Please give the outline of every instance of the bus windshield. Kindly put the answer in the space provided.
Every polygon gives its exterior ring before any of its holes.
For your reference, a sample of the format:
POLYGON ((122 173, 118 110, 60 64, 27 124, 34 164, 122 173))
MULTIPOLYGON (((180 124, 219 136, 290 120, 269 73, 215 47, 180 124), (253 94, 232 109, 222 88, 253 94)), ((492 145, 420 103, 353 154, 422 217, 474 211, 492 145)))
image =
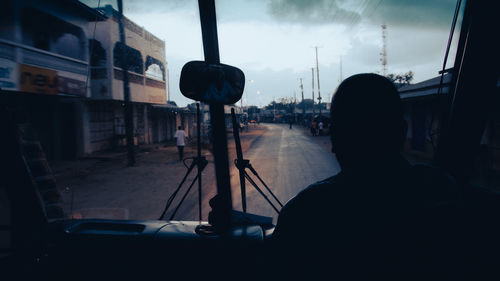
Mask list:
MULTIPOLYGON (((212 149, 209 104, 199 103, 201 123, 197 124, 197 104, 183 96, 179 89, 181 69, 190 60, 204 60, 198 5, 197 1, 148 1, 124 0, 36 1, 7 1, 2 10, 0 34, 1 87, 11 102, 26 114, 26 123, 22 125, 26 146, 42 151, 47 168, 35 175, 51 218, 158 219, 168 202, 172 205, 163 218, 178 220, 208 220, 209 200, 217 193, 212 149), (206 164, 201 174, 202 184, 201 194, 196 185, 186 194, 187 189, 196 176, 196 168, 190 173, 197 151, 198 137, 206 164)), ((457 1, 339 0, 331 1, 281 0, 237 1, 217 0, 216 4, 220 57, 221 63, 236 66, 245 73, 245 88, 241 101, 225 107, 233 209, 242 210, 238 171, 233 162, 236 158, 233 130, 239 130, 243 155, 280 202, 285 203, 310 184, 337 174, 340 168, 330 143, 330 104, 336 88, 345 78, 358 73, 378 73, 392 81, 400 93, 409 127, 403 153, 413 163, 431 163, 439 134, 438 90, 445 52, 457 1), (237 126, 232 127, 231 108, 235 113, 237 126)), ((276 224, 277 212, 252 185, 247 184, 246 196, 248 212, 272 218, 276 224)), ((445 69, 453 67, 462 13, 460 9, 458 20, 445 69)), ((445 70, 441 94, 446 95, 451 75, 445 70)), ((489 145, 493 126, 483 142, 489 145)), ((262 185, 255 174, 251 174, 257 184, 262 185)), ((366 141, 379 136, 366 136, 366 141)), ((489 170, 499 167, 491 164, 489 170)))

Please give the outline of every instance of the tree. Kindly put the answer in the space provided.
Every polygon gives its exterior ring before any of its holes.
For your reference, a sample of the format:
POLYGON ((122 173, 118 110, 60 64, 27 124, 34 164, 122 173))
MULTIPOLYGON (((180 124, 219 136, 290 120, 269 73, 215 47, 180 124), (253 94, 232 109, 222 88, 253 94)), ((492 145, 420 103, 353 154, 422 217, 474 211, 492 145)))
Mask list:
POLYGON ((268 105, 264 107, 267 110, 283 110, 286 112, 292 113, 293 111, 294 106, 294 102, 292 98, 281 98, 277 101, 279 102, 273 101, 268 105))
POLYGON ((389 74, 385 76, 390 80, 390 81, 394 83, 397 88, 410 84, 412 82, 414 75, 414 74, 411 70, 403 74, 389 74))
MULTIPOLYGON (((312 99, 304 99, 303 103, 302 101, 298 102, 295 106, 294 98, 280 98, 278 102, 272 101, 269 105, 265 106, 266 111, 267 110, 285 110, 286 112, 293 113, 295 108, 302 111, 303 106, 305 110, 311 110, 312 108, 312 103, 313 105, 312 99)), ((326 110, 326 103, 322 101, 321 106, 322 110, 326 110)), ((314 106, 315 110, 319 110, 319 106, 316 102, 314 106)))
POLYGON ((249 106, 247 110, 247 112, 249 115, 252 114, 256 114, 260 113, 260 109, 256 106, 249 106))

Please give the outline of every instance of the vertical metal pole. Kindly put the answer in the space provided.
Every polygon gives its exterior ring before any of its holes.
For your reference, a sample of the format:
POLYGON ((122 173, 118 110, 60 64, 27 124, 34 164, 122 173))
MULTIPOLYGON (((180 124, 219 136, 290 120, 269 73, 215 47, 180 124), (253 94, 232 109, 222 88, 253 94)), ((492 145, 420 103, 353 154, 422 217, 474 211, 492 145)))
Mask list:
POLYGON ((314 102, 314 68, 311 68, 312 72, 312 118, 314 118, 315 111, 314 102))
POLYGON ((166 63, 166 73, 167 89, 167 101, 170 101, 170 87, 169 72, 168 63, 166 63))
POLYGON ((197 159, 198 163, 197 167, 198 189, 198 194, 199 216, 199 220, 201 223, 202 219, 202 179, 201 172, 202 174, 201 163, 201 131, 200 127, 201 127, 200 105, 199 103, 198 103, 196 104, 197 110, 197 159))
POLYGON ((241 195, 242 209, 245 214, 247 209, 246 206, 246 197, 245 174, 245 167, 240 167, 243 163, 243 157, 240 139, 239 134, 239 125, 237 121, 236 122, 236 117, 234 108, 231 108, 231 114, 233 126, 233 133, 237 155, 237 160, 239 171, 240 181, 241 195))
POLYGON ((276 107, 275 97, 273 97, 273 122, 277 121, 275 120, 276 118, 276 111, 275 107, 276 107))
POLYGON ((318 95, 318 100, 319 112, 319 116, 321 116, 322 112, 321 103, 322 97, 321 99, 320 88, 319 70, 318 57, 318 48, 316 45, 315 49, 316 53, 316 71, 317 77, 318 95))
POLYGON ((243 93, 240 100, 241 106, 241 111, 243 114, 243 101, 244 95, 243 93))
POLYGON ((296 107, 296 92, 294 89, 294 99, 293 108, 294 122, 297 122, 296 107))
MULTIPOLYGON (((127 146, 128 166, 132 166, 135 165, 134 141, 133 130, 133 105, 131 102, 129 81, 128 72, 128 63, 126 66, 124 61, 121 62, 123 77, 123 83, 124 105, 124 112, 125 126, 127 146)), ((123 5, 122 0, 118 0, 118 8, 119 12, 118 19, 119 33, 120 41, 125 48, 126 42, 124 29, 122 20, 123 16, 123 5)), ((124 47, 121 53, 121 59, 124 60, 127 55, 124 47)))
MULTIPOLYGON (((213 151, 217 183, 217 194, 218 198, 216 206, 212 209, 216 217, 213 222, 214 226, 222 232, 229 230, 230 224, 232 206, 231 199, 230 179, 227 146, 227 139, 225 121, 224 105, 213 101, 210 105, 210 116, 211 122, 213 151)), ((214 0, 198 0, 202 33, 204 54, 206 63, 216 64, 220 63, 218 43, 216 16, 215 5, 214 0)))
POLYGON ((304 95, 303 84, 302 82, 303 78, 300 78, 301 95, 302 99, 302 122, 305 123, 305 112, 304 95))

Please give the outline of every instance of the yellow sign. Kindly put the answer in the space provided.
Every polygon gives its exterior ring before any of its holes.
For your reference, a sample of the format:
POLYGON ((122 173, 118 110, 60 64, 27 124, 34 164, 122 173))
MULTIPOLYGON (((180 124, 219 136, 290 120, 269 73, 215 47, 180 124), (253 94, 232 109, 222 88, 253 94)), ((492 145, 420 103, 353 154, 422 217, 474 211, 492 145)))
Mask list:
POLYGON ((50 94, 58 94, 58 83, 57 72, 53 70, 26 65, 20 63, 19 72, 20 76, 20 80, 19 87, 20 91, 33 93, 50 94))

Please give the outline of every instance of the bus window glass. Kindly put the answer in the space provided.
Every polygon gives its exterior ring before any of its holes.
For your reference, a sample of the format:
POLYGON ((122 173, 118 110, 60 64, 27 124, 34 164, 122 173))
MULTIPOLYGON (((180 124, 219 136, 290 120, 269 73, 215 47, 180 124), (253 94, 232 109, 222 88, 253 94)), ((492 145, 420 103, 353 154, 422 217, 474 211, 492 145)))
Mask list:
MULTIPOLYGON (((196 103, 182 96, 178 87, 182 66, 189 61, 204 59, 202 39, 197 1, 149 1, 123 0, 123 17, 115 0, 48 1, 11 1, 1 13, 9 16, 0 18, 1 88, 26 113, 25 138, 40 144, 51 170, 41 172, 39 186, 53 193, 43 193, 46 205, 60 205, 62 212, 52 212, 53 217, 129 219, 158 219, 170 198, 178 188, 197 153, 196 144, 199 136, 203 155, 209 161, 202 174, 202 219, 207 221, 209 209, 208 200, 216 194, 215 168, 210 141, 211 132, 209 104, 200 104, 200 126, 197 122, 196 103)), ((438 95, 440 74, 456 1, 399 1, 395 0, 317 1, 273 0, 245 1, 216 0, 220 57, 221 63, 236 66, 246 74, 245 90, 241 101, 225 107, 230 169, 234 209, 242 210, 238 172, 232 163, 236 157, 230 111, 234 108, 244 156, 281 202, 286 202, 308 185, 338 173, 341 169, 331 151, 329 110, 335 89, 342 80, 354 74, 368 72, 384 75, 396 85, 404 104, 405 116, 409 126, 404 152, 411 162, 431 162, 440 133, 440 99, 449 94, 450 73, 445 71, 442 92, 438 95)), ((496 153, 498 124, 491 120, 484 135, 485 169, 493 171, 498 168, 496 153)), ((247 208, 250 213, 273 217, 276 224, 277 213, 247 181, 247 208)), ((193 187, 173 219, 199 220, 198 189, 193 187)), ((169 219, 196 174, 196 168, 187 178, 164 218, 169 219)), ((453 66, 458 34, 456 30, 446 69, 453 66)), ((379 135, 366 135, 366 141, 384 137, 379 135)))

